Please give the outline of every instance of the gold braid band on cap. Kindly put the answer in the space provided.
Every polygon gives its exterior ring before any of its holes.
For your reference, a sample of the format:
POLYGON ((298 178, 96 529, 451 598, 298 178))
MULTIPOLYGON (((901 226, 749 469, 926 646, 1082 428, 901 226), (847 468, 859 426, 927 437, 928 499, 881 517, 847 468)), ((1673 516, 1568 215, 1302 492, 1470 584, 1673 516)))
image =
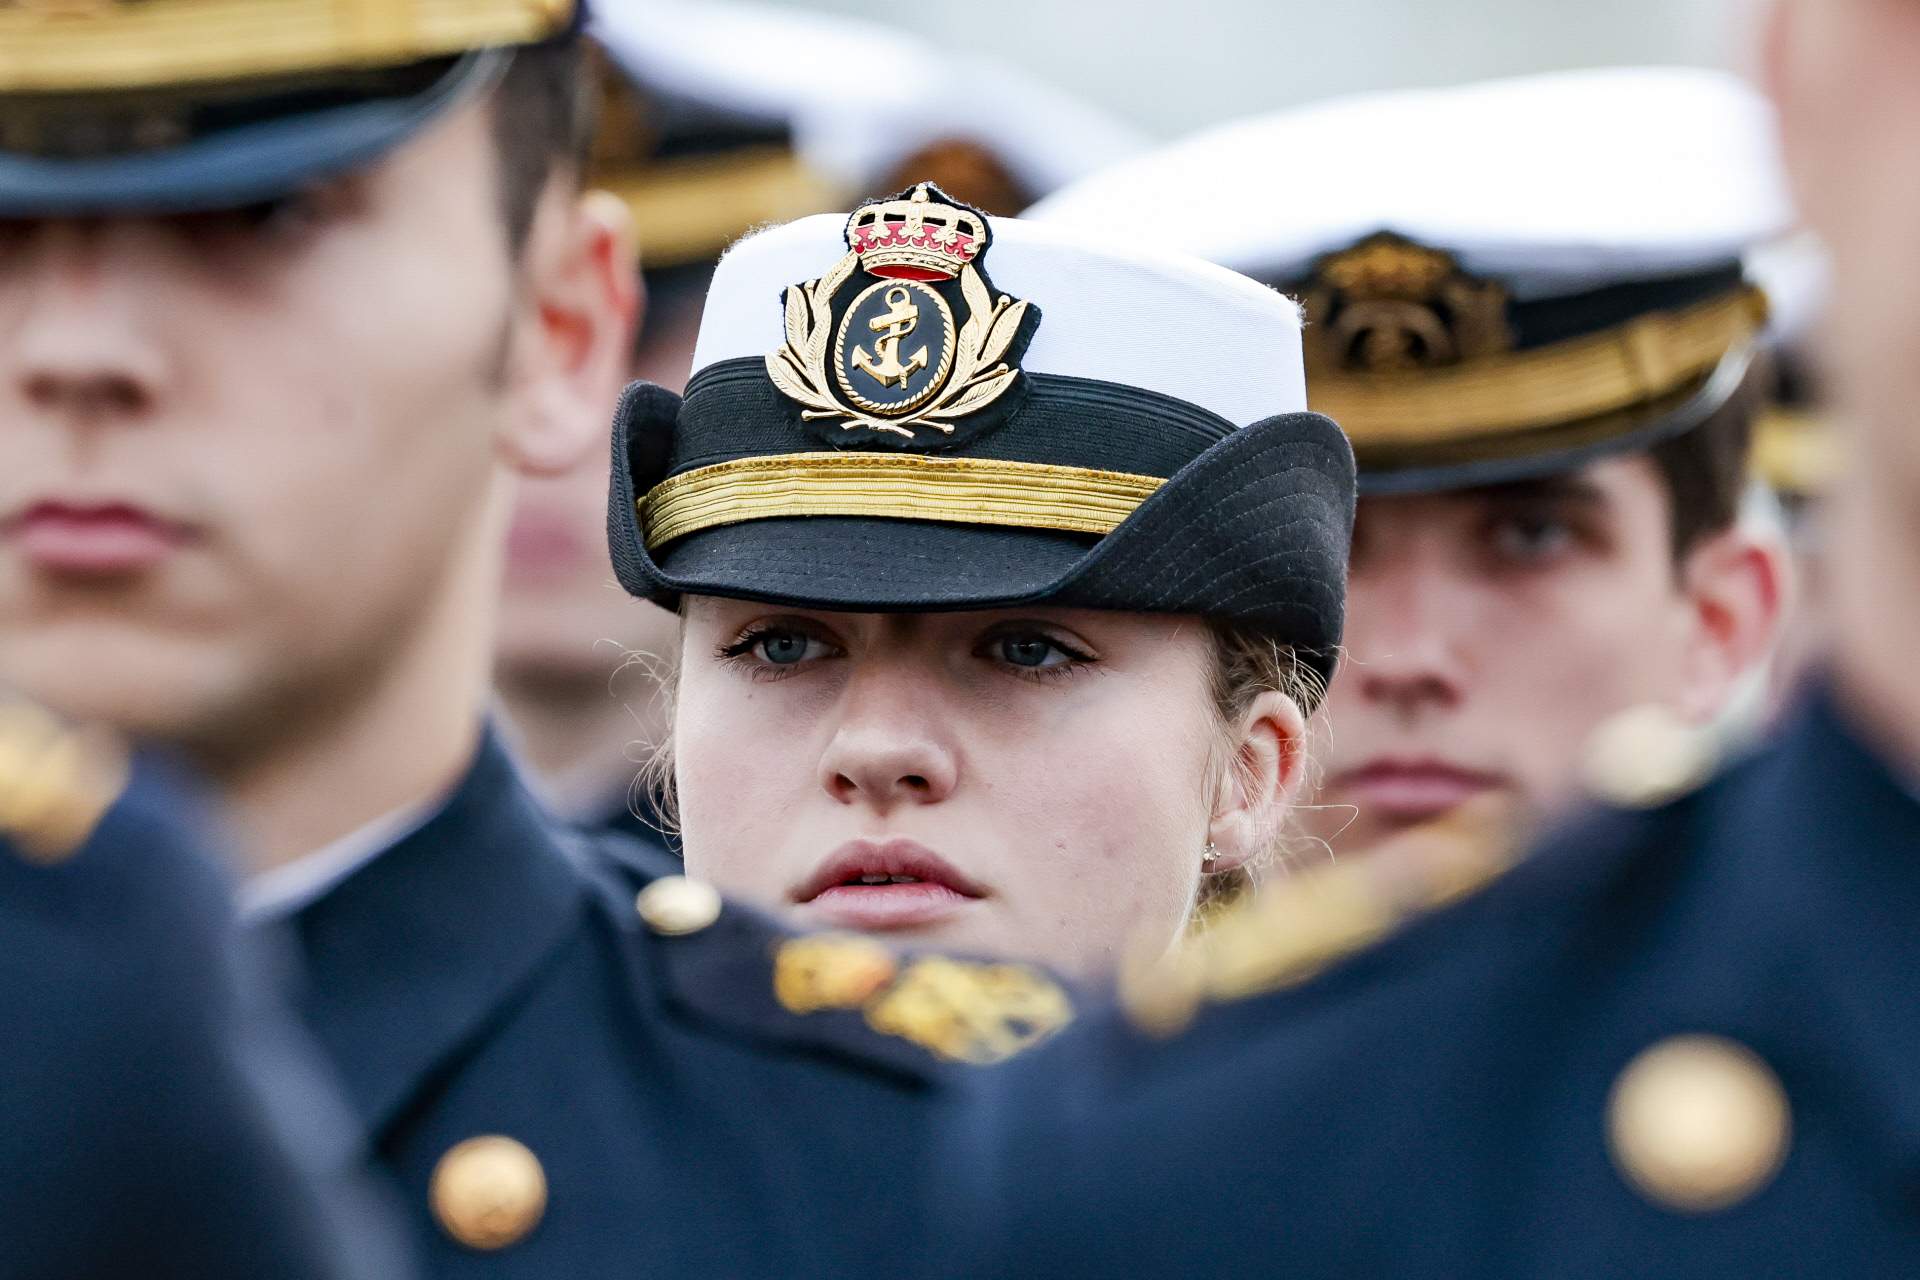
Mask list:
POLYGON ((640 241, 643 268, 668 267, 714 258, 736 239, 761 224, 785 222, 840 206, 836 188, 791 152, 778 146, 722 154, 649 161, 632 170, 612 168, 594 176, 593 183, 620 197, 631 210, 640 241))
POLYGON ((817 516, 842 516, 981 524, 1106 535, 1166 482, 1156 477, 1026 462, 884 453, 818 452, 747 458, 697 469, 665 481, 638 501, 647 546, 652 549, 699 530, 759 519, 817 516))
POLYGON ((96 92, 406 64, 485 47, 535 43, 558 33, 572 21, 576 0, 0 0, 0 93, 96 92))
POLYGON ((1308 406, 1339 423, 1357 448, 1428 445, 1567 424, 1636 407, 1676 392, 1710 372, 1728 353, 1758 335, 1768 314, 1763 293, 1752 288, 1680 311, 1647 315, 1602 333, 1523 352, 1479 358, 1455 367, 1404 374, 1360 376, 1309 373, 1308 406))

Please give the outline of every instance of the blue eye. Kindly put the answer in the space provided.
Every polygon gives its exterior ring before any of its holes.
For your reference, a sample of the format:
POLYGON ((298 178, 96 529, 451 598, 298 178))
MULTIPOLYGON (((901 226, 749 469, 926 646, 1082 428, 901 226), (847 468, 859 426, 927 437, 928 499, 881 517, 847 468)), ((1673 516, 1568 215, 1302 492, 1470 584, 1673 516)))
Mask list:
POLYGON ((795 631, 770 631, 762 634, 756 641, 754 647, 766 662, 776 665, 793 665, 805 660, 810 654, 810 647, 817 643, 810 637, 795 631))
POLYGON ((1058 666, 1071 660, 1070 656, 1048 639, 1038 635, 1025 634, 1000 637, 996 647, 1001 660, 1013 666, 1030 669, 1058 666))

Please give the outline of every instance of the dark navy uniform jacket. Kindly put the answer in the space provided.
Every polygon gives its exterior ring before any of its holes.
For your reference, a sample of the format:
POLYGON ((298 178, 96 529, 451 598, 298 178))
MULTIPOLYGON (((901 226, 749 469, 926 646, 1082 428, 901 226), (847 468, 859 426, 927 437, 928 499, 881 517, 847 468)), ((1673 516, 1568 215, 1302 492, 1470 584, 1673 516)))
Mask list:
POLYGON ((93 1277, 192 1277, 196 1280, 387 1280, 407 1274, 392 1223, 370 1193, 351 1118, 286 1033, 255 1001, 260 991, 242 971, 229 884, 201 854, 203 830, 188 819, 173 782, 144 766, 85 842, 52 857, 6 819, 27 784, 0 768, 0 1186, 0 1276, 10 1280, 68 1280, 93 1277))
MULTIPOLYGON (((1157 1041, 1114 1019, 1096 1019, 991 1077, 987 1096, 953 1125, 932 1185, 940 1228, 927 1250, 930 1272, 943 1276, 1152 1277, 1193 1276, 1920 1277, 1920 803, 1821 691, 1773 744, 1692 794, 1651 812, 1605 812, 1567 830, 1493 885, 1293 989, 1208 1008, 1184 1035, 1157 1041), (1746 1144, 1741 1117, 1786 1152, 1710 1208, 1640 1190, 1610 1146, 1618 1081, 1644 1050, 1699 1033, 1746 1046, 1785 1097, 1785 1111, 1722 1109, 1679 1087, 1639 1139, 1678 1153, 1685 1174, 1691 1142, 1746 1144)), ((1718 1083, 1725 1056, 1710 1052, 1704 1078, 1718 1083)), ((1710 1162, 1698 1177, 1739 1179, 1710 1162)))
POLYGON ((782 935, 755 914, 728 906, 712 924, 673 937, 656 932, 636 911, 636 892, 678 864, 640 846, 570 832, 538 808, 502 747, 490 736, 444 810, 293 919, 311 977, 303 1012, 339 1067, 382 1159, 399 1180, 432 1275, 539 1278, 853 1275, 897 1202, 903 1172, 917 1167, 945 1065, 916 1043, 872 1031, 856 1011, 793 1015, 774 998, 772 951, 782 935), (545 1182, 543 1205, 512 1185, 501 1191, 499 1235, 479 1240, 448 1225, 448 1186, 435 1181, 451 1150, 471 1138, 506 1137, 532 1155, 545 1182))

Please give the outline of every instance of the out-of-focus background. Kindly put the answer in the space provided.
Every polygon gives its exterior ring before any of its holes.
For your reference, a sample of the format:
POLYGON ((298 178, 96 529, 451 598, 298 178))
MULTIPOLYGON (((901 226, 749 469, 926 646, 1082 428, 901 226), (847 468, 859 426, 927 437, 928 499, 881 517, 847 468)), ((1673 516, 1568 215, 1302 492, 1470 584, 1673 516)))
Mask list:
POLYGON ((949 50, 986 53, 1024 66, 1158 136, 1171 136, 1229 117, 1357 91, 1448 84, 1542 70, 1622 64, 1689 64, 1746 69, 1750 64, 1753 0, 1299 0, 1122 0, 1096 5, 1058 0, 965 0, 958 4, 903 4, 896 0, 776 0, 786 6, 853 15, 917 35, 949 50))

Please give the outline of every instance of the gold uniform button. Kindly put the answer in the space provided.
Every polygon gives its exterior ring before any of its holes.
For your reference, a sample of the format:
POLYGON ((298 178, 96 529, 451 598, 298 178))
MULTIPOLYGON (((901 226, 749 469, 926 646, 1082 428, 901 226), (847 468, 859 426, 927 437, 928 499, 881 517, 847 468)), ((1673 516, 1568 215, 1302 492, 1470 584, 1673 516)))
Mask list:
POLYGON ((1791 1113, 1783 1087, 1768 1065, 1745 1046, 1718 1036, 1686 1035, 1664 1040, 1641 1053, 1616 1080, 1609 1107, 1609 1137, 1614 1161, 1627 1180, 1653 1202, 1682 1213, 1704 1213, 1727 1208, 1759 1192, 1779 1170, 1790 1144, 1791 1113))
POLYGON ((1626 808, 1653 808, 1677 798, 1704 782, 1714 769, 1717 755, 1710 733, 1687 723, 1668 708, 1650 705, 1627 710, 1602 724, 1587 743, 1584 772, 1589 789, 1601 799, 1626 808))
POLYGON ((681 876, 667 876, 654 881, 641 890, 636 899, 636 908, 642 920, 657 933, 666 936, 680 936, 699 932, 715 922, 722 912, 722 900, 717 891, 704 882, 681 876))
POLYGON ((428 1189, 434 1218, 451 1238, 471 1249, 487 1251, 501 1250, 525 1238, 541 1220, 547 1203, 547 1186, 541 1163, 525 1145, 505 1136, 489 1135, 471 1138, 451 1148, 437 1164, 428 1189))

